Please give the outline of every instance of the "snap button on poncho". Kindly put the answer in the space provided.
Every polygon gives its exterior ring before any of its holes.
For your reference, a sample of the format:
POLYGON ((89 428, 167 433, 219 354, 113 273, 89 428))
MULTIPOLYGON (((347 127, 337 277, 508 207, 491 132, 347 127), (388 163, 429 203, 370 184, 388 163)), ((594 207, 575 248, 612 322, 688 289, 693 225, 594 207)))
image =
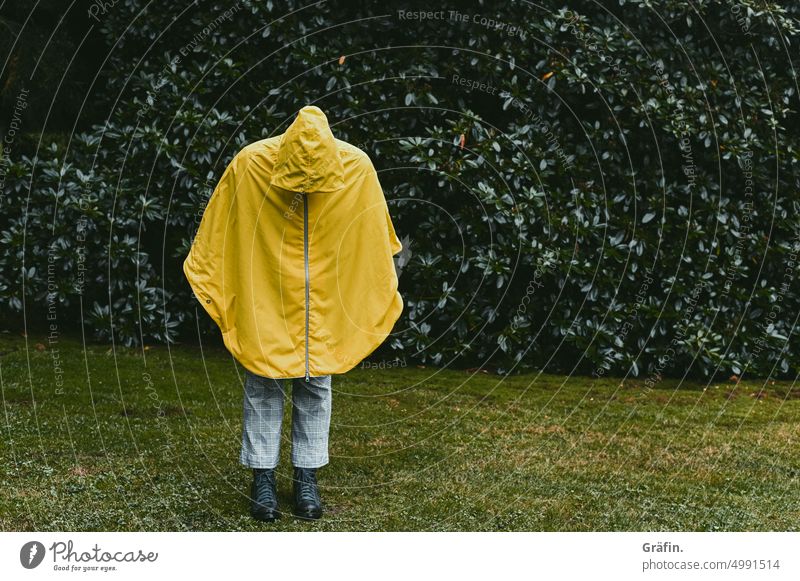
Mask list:
POLYGON ((403 308, 392 257, 401 250, 379 181, 370 158, 358 148, 333 137, 325 115, 318 107, 306 106, 282 135, 254 142, 241 150, 226 168, 209 201, 183 269, 197 299, 219 327, 226 347, 248 371, 274 379, 344 373, 357 365, 386 339, 403 308))

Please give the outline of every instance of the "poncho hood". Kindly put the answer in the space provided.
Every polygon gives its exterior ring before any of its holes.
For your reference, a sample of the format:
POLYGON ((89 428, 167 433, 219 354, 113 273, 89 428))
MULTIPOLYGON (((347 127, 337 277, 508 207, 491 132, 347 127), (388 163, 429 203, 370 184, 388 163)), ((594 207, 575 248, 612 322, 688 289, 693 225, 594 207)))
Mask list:
POLYGON ((306 106, 300 110, 293 122, 280 139, 277 158, 271 182, 272 186, 294 191, 328 193, 340 190, 344 187, 344 170, 336 142, 324 113, 317 106, 306 106))
POLYGON ((333 136, 325 114, 316 106, 303 107, 284 134, 254 142, 241 150, 227 166, 207 205, 183 269, 196 298, 219 327, 226 347, 245 368, 258 375, 275 378, 292 378, 344 373, 358 364, 387 338, 403 309, 393 258, 401 249, 373 163, 363 151, 333 136))

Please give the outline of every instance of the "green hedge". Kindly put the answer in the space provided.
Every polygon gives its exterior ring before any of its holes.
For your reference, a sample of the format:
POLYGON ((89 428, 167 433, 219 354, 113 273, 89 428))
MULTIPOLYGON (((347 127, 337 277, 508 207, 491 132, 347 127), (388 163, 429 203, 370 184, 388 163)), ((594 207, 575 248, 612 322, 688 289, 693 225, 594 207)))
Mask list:
POLYGON ((399 11, 384 4, 242 2, 219 8, 212 2, 161 4, 127 0, 96 16, 110 52, 97 82, 104 84, 101 108, 109 121, 56 146, 8 163, 0 228, 3 310, 42 315, 53 312, 59 330, 85 324, 97 338, 134 344, 216 334, 213 323, 198 309, 179 268, 208 197, 227 162, 244 144, 283 131, 299 107, 312 102, 327 112, 336 136, 364 148, 376 164, 398 232, 410 249, 400 278, 406 309, 383 355, 436 364, 641 376, 651 385, 662 375, 789 374, 800 370, 795 325, 800 303, 797 283, 798 219, 798 94, 789 55, 798 42, 798 8, 751 2, 620 2, 610 7, 599 3, 451 3, 421 17, 430 4, 410 3, 399 11))

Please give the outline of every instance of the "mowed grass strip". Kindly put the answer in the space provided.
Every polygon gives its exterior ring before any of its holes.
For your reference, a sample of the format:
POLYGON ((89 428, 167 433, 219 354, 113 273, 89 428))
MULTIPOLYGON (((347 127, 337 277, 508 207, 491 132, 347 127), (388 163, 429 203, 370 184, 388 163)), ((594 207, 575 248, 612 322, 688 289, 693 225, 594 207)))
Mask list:
MULTIPOLYGON (((223 348, 203 346, 152 347, 145 350, 93 345, 63 338, 51 345, 44 336, 0 336, 3 446, 0 450, 0 530, 536 530, 559 531, 621 530, 798 530, 800 521, 799 388, 787 382, 731 381, 707 384, 666 380, 647 390, 642 379, 601 379, 533 374, 507 377, 487 373, 431 368, 358 369, 334 379, 331 462, 318 473, 326 514, 320 522, 308 523, 289 516, 272 525, 251 520, 248 513, 249 470, 238 463, 241 432, 243 371, 223 348)), ((291 510, 290 442, 291 404, 286 402, 279 482, 282 509, 291 510)))

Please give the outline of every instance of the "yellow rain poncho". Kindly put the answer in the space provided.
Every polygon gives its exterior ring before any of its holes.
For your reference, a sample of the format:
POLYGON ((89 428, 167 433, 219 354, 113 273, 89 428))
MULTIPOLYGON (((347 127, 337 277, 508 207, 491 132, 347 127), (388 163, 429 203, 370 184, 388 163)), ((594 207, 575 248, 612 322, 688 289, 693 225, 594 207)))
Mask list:
POLYGON ((385 340, 403 309, 393 258, 402 248, 394 229, 377 175, 370 158, 359 149, 334 137, 323 112, 315 106, 303 107, 284 134, 249 144, 229 163, 209 201, 183 268, 194 294, 219 327, 227 349, 248 371, 274 379, 345 373, 359 363, 385 340))

